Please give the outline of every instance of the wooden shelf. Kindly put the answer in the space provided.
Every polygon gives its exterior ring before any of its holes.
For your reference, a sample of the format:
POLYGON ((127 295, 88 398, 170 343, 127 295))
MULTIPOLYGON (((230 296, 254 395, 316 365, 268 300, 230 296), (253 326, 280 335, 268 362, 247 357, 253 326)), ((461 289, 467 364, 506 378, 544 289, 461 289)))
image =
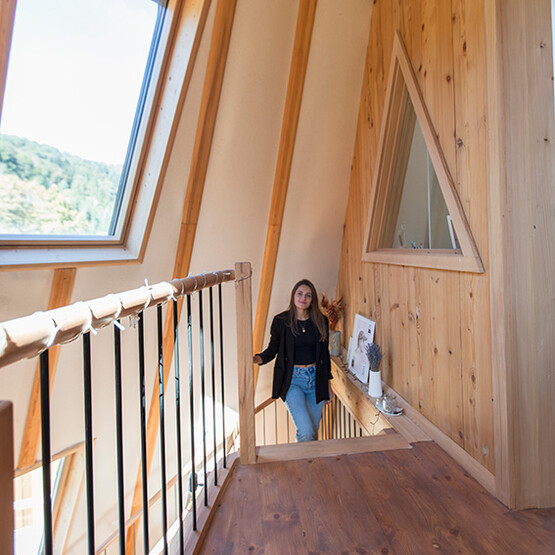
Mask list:
POLYGON ((405 413, 401 415, 389 418, 378 411, 372 399, 367 392, 367 386, 358 380, 339 357, 332 357, 332 373, 334 377, 332 388, 364 426, 369 420, 374 421, 379 418, 382 429, 392 428, 401 435, 410 443, 421 441, 430 441, 431 437, 405 413))

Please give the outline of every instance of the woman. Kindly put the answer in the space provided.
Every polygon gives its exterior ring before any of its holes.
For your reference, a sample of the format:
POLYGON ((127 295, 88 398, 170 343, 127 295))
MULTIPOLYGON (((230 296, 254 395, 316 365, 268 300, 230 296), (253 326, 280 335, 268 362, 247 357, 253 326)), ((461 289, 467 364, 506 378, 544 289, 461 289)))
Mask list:
POLYGON ((274 368, 272 398, 276 399, 280 397, 284 400, 296 428, 296 442, 316 440, 324 402, 330 399, 328 381, 332 379, 330 358, 328 346, 328 322, 318 306, 318 298, 314 285, 304 278, 293 286, 288 310, 275 316, 271 326, 271 336, 268 348, 253 357, 253 362, 260 365, 268 363, 277 356, 274 368))

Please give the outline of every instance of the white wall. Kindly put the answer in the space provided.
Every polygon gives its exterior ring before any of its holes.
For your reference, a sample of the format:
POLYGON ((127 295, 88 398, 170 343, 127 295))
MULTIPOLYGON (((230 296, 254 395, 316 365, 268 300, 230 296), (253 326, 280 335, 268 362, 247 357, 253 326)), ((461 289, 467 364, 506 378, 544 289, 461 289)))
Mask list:
MULTIPOLYGON (((191 266, 192 273, 233 267, 234 262, 248 260, 253 264, 253 306, 256 304, 289 69, 299 0, 239 0, 238 2, 191 266)), ((313 280, 320 293, 335 294, 360 93, 370 23, 371 5, 370 0, 320 0, 317 10, 290 181, 270 309, 271 316, 286 307, 292 283, 304 277, 313 280)), ((84 300, 140 286, 146 277, 151 284, 171 277, 196 127, 214 13, 213 3, 182 115, 143 265, 78 269, 73 300, 84 300)), ((95 449, 96 511, 100 524, 97 534, 98 544, 113 530, 116 519, 114 462, 112 330, 101 333, 93 342, 94 379, 93 388, 95 449)), ((83 439, 82 392, 80 341, 63 349, 52 395, 54 452, 83 439)), ((0 321, 46 309, 52 277, 52 270, 0 273, 0 321)), ((138 437, 138 386, 136 372, 135 330, 123 333, 124 349, 129 355, 124 377, 124 403, 127 509, 137 473, 138 437)), ((0 371, 0 398, 15 400, 15 451, 18 456, 35 363, 26 361, 0 371)), ((233 285, 228 284, 226 301, 228 376, 234 377, 235 368, 233 285)), ((85 516, 83 503, 77 517, 70 544, 74 553, 84 550, 85 516)), ((154 333, 148 342, 148 398, 156 371, 156 349, 154 333)), ((261 401, 269 395, 270 368, 262 372, 257 397, 261 401)), ((175 467, 173 441, 168 441, 169 474, 175 467)), ((168 406, 168 436, 173 438, 172 407, 168 406)), ((229 403, 236 405, 235 385, 231 377, 229 403)), ((146 325, 154 331, 154 309, 146 325)), ((155 453, 153 474, 157 473, 159 454, 155 453)), ((173 399, 173 384, 169 384, 168 396, 173 399)))

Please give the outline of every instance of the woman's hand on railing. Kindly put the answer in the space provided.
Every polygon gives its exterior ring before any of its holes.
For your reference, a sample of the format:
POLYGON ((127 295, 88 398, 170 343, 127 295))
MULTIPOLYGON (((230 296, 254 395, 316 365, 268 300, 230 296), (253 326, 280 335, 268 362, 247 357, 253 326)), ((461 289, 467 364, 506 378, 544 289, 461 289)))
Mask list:
POLYGON ((253 358, 253 363, 259 365, 263 362, 261 357, 259 356, 261 355, 254 355, 253 358))

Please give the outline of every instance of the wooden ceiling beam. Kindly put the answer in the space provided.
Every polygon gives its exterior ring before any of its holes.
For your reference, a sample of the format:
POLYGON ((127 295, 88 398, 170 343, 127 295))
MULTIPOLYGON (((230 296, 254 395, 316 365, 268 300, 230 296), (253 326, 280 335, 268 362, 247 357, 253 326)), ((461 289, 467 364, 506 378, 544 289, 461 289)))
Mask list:
MULTIPOLYGON (((284 110, 278 155, 274 179, 271 206, 268 221, 268 226, 254 326, 254 350, 259 353, 262 349, 280 240, 281 231, 294 150, 309 53, 317 3, 317 0, 300 0, 284 110)), ((258 367, 255 365, 255 386, 258 378, 258 367)))
MULTIPOLYGON (((219 0, 216 9, 214 24, 197 126, 192 158, 183 210, 173 275, 174 278, 186 276, 189 271, 209 160, 213 136, 235 12, 236 0, 219 0)), ((156 375, 150 403, 147 425, 147 473, 150 469, 156 441, 158 435, 160 414, 159 409, 158 376, 156 375)), ((163 348, 164 374, 164 386, 167 382, 174 351, 173 322, 173 305, 168 305, 164 325, 163 348)), ((142 505, 141 469, 139 465, 130 513, 134 514, 142 505)), ((132 553, 132 529, 129 529, 127 540, 127 552, 132 553)), ((178 305, 178 320, 181 313, 182 301, 178 305)))
MULTIPOLYGON (((37 362, 23 435, 17 466, 20 470, 35 463, 39 446, 41 425, 40 414, 40 361, 37 362)), ((54 274, 48 306, 48 310, 63 307, 71 302, 77 268, 59 268, 54 271, 54 274)), ((49 348, 50 391, 53 384, 60 352, 60 345, 49 348)))

